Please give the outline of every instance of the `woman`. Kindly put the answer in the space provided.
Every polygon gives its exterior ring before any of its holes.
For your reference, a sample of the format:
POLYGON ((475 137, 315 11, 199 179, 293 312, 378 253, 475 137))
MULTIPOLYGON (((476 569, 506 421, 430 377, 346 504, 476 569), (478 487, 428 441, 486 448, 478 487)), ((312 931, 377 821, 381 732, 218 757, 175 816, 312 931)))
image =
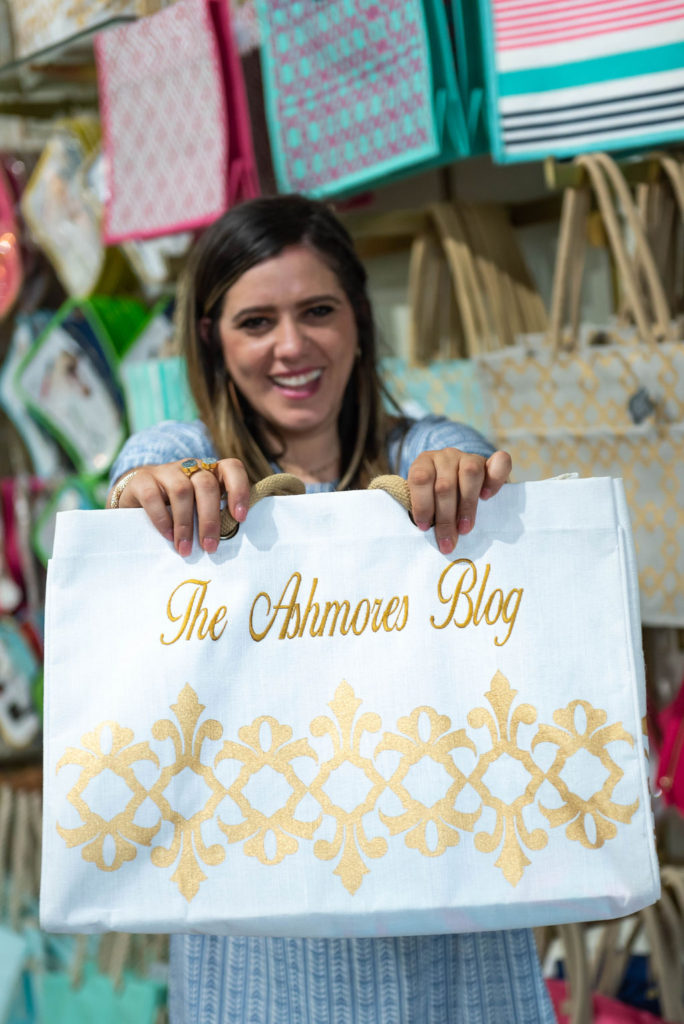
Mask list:
MULTIPOLYGON (((200 545, 211 554, 218 547, 220 496, 225 491, 229 510, 240 523, 246 518, 250 483, 277 470, 300 476, 310 492, 363 487, 378 473, 396 471, 409 480, 414 521, 422 531, 434 526, 440 550, 447 554, 474 525, 478 500, 494 495, 508 478, 511 464, 508 454, 495 451, 475 430, 433 416, 409 424, 384 413, 376 364, 375 336, 364 270, 343 227, 324 205, 295 195, 251 201, 228 212, 204 234, 191 256, 179 294, 178 318, 200 420, 190 424, 166 423, 130 438, 113 467, 112 507, 143 507, 156 527, 184 557, 191 552, 195 512, 200 545)), ((530 931, 511 931, 469 935, 347 940, 236 938, 191 935, 173 937, 170 994, 172 1024, 442 1024, 449 1022, 528 1024, 554 1021, 530 931)))

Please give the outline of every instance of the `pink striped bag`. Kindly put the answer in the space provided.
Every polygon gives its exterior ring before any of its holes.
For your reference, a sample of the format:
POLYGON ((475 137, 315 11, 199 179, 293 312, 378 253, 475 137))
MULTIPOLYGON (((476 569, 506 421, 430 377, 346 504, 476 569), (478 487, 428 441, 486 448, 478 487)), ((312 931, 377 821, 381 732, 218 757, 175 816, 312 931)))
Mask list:
POLYGON ((147 18, 98 34, 95 43, 108 191, 103 224, 104 239, 111 244, 133 239, 149 238, 208 225, 235 202, 259 193, 243 81, 230 30, 227 0, 179 0, 173 6, 147 18))

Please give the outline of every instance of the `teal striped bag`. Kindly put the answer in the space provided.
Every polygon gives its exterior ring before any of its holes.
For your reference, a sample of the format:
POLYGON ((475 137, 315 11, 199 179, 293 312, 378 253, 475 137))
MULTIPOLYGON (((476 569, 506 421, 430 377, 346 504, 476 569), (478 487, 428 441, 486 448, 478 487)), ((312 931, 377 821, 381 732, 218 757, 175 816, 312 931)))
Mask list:
POLYGON ((478 0, 486 65, 488 113, 493 155, 500 162, 528 161, 552 155, 570 156, 595 150, 633 150, 684 138, 684 3, 667 0, 633 0, 623 4, 607 3, 603 0, 584 0, 580 5, 534 0, 513 4, 508 0, 478 0))
POLYGON ((462 104, 444 0, 327 0, 256 0, 262 39, 262 67, 271 147, 279 190, 296 191, 319 197, 350 193, 410 172, 417 172, 470 154, 467 123, 462 104))

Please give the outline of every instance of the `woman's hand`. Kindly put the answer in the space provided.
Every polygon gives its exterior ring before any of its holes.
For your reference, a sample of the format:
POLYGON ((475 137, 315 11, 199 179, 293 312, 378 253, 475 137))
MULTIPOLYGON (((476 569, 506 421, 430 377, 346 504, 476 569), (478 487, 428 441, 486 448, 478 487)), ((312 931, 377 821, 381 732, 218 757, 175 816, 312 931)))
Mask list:
POLYGON ((197 511, 199 540, 203 549, 209 553, 217 551, 220 531, 220 500, 223 493, 227 495, 229 511, 238 522, 243 522, 247 515, 250 488, 246 470, 238 459, 229 458, 218 461, 214 471, 199 469, 187 477, 181 468, 183 460, 159 465, 149 465, 138 468, 120 496, 119 507, 126 508, 142 507, 158 531, 168 540, 173 540, 176 550, 183 556, 189 555, 192 549, 194 515, 197 511))
POLYGON ((409 468, 408 479, 414 520, 421 530, 428 530, 434 522, 437 543, 441 552, 447 554, 453 550, 459 535, 465 535, 471 531, 475 522, 478 499, 485 500, 498 492, 509 476, 512 464, 511 457, 505 451, 498 451, 486 459, 482 456, 465 453, 453 447, 440 450, 422 452, 409 468))

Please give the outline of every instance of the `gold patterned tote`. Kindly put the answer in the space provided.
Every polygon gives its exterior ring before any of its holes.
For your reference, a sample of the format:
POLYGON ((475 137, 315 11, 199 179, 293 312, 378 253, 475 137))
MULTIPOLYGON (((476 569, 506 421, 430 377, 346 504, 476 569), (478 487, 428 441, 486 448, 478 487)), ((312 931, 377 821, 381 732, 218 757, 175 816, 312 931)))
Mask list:
POLYGON ((659 889, 644 751, 645 699, 634 557, 622 486, 609 478, 509 485, 480 508, 475 528, 449 556, 413 525, 404 507, 381 491, 274 496, 259 502, 212 556, 198 548, 182 560, 139 510, 60 513, 48 579, 42 925, 54 931, 144 931, 305 936, 368 936, 470 931, 622 916, 655 900, 659 889))

